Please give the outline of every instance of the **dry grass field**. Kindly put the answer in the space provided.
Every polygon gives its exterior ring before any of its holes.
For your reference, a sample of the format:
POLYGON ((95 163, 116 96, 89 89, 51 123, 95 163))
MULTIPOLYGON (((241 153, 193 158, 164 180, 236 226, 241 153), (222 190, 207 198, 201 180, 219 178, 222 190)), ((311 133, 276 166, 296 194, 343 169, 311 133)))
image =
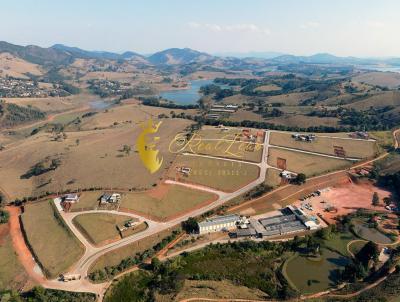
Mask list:
MULTIPOLYGON (((110 108, 90 117, 83 119, 82 123, 80 126, 80 130, 91 130, 97 128, 120 127, 121 125, 128 124, 136 125, 143 122, 149 118, 157 119, 158 115, 164 114, 169 116, 171 111, 173 111, 177 114, 183 112, 186 114, 195 114, 197 110, 186 110, 172 109, 156 107, 144 106, 135 101, 131 104, 127 104, 122 106, 118 106, 110 108)), ((180 130, 178 128, 177 132, 180 130)))
POLYGON ((93 244, 97 246, 116 240, 120 239, 120 234, 117 228, 118 225, 123 225, 126 221, 131 219, 131 217, 123 215, 116 215, 105 213, 86 213, 88 214, 77 215, 73 220, 74 225, 78 228, 85 237, 93 244))
POLYGON ((309 108, 304 108, 289 106, 291 107, 280 107, 279 110, 290 112, 279 117, 271 118, 266 118, 264 119, 261 115, 251 111, 240 109, 236 112, 230 115, 229 120, 234 121, 241 122, 239 121, 247 120, 272 123, 278 125, 283 125, 293 127, 297 127, 300 125, 305 128, 315 126, 330 126, 334 127, 338 125, 339 119, 334 117, 325 117, 307 116, 300 113, 300 111, 305 110, 309 111, 309 108), (295 110, 297 113, 293 114, 295 110))
POLYGON ((20 263, 17 255, 13 247, 12 240, 9 232, 9 228, 8 224, 0 225, 0 289, 12 289, 16 290, 21 288, 24 284, 27 278, 24 269, 20 263))
MULTIPOLYGON (((176 297, 176 301, 180 301, 184 299, 200 297, 206 298, 219 299, 242 299, 257 300, 261 300, 265 299, 266 294, 261 291, 257 289, 251 289, 247 287, 243 286, 239 286, 231 282, 226 280, 222 281, 209 281, 185 280, 183 288, 176 297)), ((160 300, 163 298, 161 296, 159 302, 167 300, 160 300)))
POLYGON ((253 90, 258 91, 274 91, 281 90, 281 87, 278 86, 274 84, 268 84, 270 85, 266 85, 260 86, 253 90))
POLYGON ((63 97, 57 97, 35 98, 4 98, 7 102, 14 103, 21 106, 31 106, 49 114, 56 113, 64 112, 80 108, 82 108, 86 105, 91 101, 98 99, 98 97, 93 95, 85 92, 79 94, 63 97))
POLYGON ((337 159, 303 153, 292 151, 279 149, 271 147, 269 149, 268 164, 272 166, 277 167, 277 162, 278 158, 286 159, 287 170, 298 173, 303 173, 310 177, 331 171, 343 169, 351 166, 351 162, 346 160, 337 159))
POLYGON ((274 96, 268 97, 268 103, 283 103, 284 105, 295 106, 299 104, 299 102, 303 101, 304 100, 309 99, 317 95, 317 91, 312 91, 308 92, 297 92, 285 94, 274 96))
POLYGON ((234 141, 234 135, 229 135, 224 138, 218 139, 209 139, 195 135, 183 146, 178 146, 174 145, 173 152, 185 152, 197 154, 209 155, 224 158, 236 159, 253 162, 260 162, 263 149, 263 140, 261 139, 254 144, 242 139, 239 141, 234 141))
POLYGON ((86 191, 82 193, 81 193, 79 197, 79 202, 75 203, 72 204, 71 209, 71 210, 76 211, 92 210, 96 208, 99 204, 99 198, 101 197, 102 193, 103 192, 95 191, 86 191))
POLYGON ((296 149, 319 153, 331 155, 336 155, 334 146, 343 147, 347 157, 360 158, 365 158, 372 157, 377 154, 378 150, 375 141, 359 140, 355 140, 335 138, 320 137, 317 135, 316 141, 312 142, 307 142, 297 141, 291 137, 292 133, 276 132, 272 132, 270 135, 270 144, 280 146, 296 149))
POLYGON ((393 146, 394 142, 393 135, 391 131, 372 131, 374 132, 369 132, 370 137, 376 140, 378 145, 382 147, 393 146))
POLYGON ((98 258, 90 268, 88 272, 89 274, 94 271, 102 269, 107 266, 111 266, 118 265, 124 258, 131 257, 137 253, 141 253, 148 249, 152 248, 153 246, 159 242, 164 238, 170 235, 174 229, 172 227, 171 229, 167 229, 156 234, 149 236, 144 239, 122 247, 107 253, 98 258))
POLYGON ((138 155, 135 151, 135 139, 143 129, 138 125, 133 126, 129 124, 122 127, 93 131, 67 132, 67 138, 61 141, 55 141, 50 133, 40 133, 30 137, 15 146, 7 148, 0 153, 0 182, 4 190, 13 198, 34 195, 47 191, 63 191, 67 189, 89 188, 93 187, 112 188, 147 188, 157 183, 176 156, 168 151, 169 142, 177 133, 187 127, 192 122, 182 119, 164 119, 157 136, 162 137, 158 145, 160 159, 163 156, 163 167, 157 172, 151 175, 143 165, 138 155), (21 179, 20 176, 24 174, 34 165, 45 160, 47 158, 58 158, 62 161, 58 169, 27 179, 21 179), (128 154, 122 152, 123 145, 129 145, 132 151, 128 154))
POLYGON ((318 126, 322 126, 335 127, 338 125, 339 119, 334 117, 325 117, 307 116, 300 114, 292 114, 290 115, 284 115, 280 117, 267 119, 266 121, 277 125, 283 125, 291 127, 297 127, 300 125, 305 128, 309 127, 318 126))
POLYGON ((83 247, 78 240, 67 227, 62 224, 56 217, 55 210, 52 206, 49 201, 46 201, 25 205, 25 211, 22 215, 22 221, 28 242, 41 265, 44 269, 47 276, 52 278, 56 277, 61 273, 65 271, 79 259, 83 254, 83 247))
POLYGON ((29 73, 40 76, 44 74, 39 65, 28 62, 9 53, 0 53, 0 77, 4 77, 8 76, 16 78, 28 79, 30 78, 24 74, 29 73))
POLYGON ((171 185, 161 184, 156 188, 147 192, 131 193, 126 193, 122 198, 120 210, 123 211, 124 209, 133 211, 139 213, 141 213, 149 217, 160 220, 166 220, 175 216, 183 213, 195 207, 207 202, 210 202, 216 199, 216 195, 207 192, 191 189, 177 185, 171 185))
POLYGON ((258 178, 259 172, 259 168, 255 165, 238 162, 229 161, 188 155, 179 155, 169 171, 168 176, 172 179, 177 179, 182 182, 186 182, 198 184, 224 191, 230 192, 235 191, 254 180, 258 178), (177 167, 187 167, 191 168, 191 173, 187 176, 177 171, 177 167))
POLYGON ((400 106, 400 92, 398 91, 387 91, 383 92, 380 92, 359 101, 346 105, 344 107, 351 108, 358 110, 367 110, 371 108, 371 107, 378 108, 382 108, 387 106, 391 106, 396 107, 400 106))
POLYGON ((281 183, 280 171, 279 171, 275 169, 268 168, 266 172, 266 175, 265 184, 270 186, 273 187, 279 186, 281 183))
POLYGON ((373 85, 385 86, 390 88, 394 88, 398 86, 400 86, 400 74, 395 72, 381 72, 375 71, 377 72, 368 72, 357 76, 352 79, 355 82, 362 82, 373 85))

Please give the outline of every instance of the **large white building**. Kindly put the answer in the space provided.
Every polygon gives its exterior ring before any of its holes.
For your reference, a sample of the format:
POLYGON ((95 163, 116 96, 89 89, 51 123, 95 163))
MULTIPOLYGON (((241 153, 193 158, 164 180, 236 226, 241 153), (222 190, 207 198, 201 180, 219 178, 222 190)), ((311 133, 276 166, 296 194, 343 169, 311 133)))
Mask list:
POLYGON ((198 223, 199 233, 203 234, 221 231, 225 229, 227 230, 230 229, 235 228, 237 223, 241 220, 239 215, 232 214, 234 215, 219 216, 212 218, 210 218, 205 221, 198 223))

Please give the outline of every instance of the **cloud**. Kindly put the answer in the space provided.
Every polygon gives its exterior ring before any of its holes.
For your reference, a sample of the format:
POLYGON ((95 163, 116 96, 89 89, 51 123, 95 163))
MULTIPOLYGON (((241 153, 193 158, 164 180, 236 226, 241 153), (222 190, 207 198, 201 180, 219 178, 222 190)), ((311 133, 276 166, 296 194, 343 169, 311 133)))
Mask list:
POLYGON ((204 29, 215 32, 239 32, 256 33, 261 34, 268 35, 272 32, 267 28, 258 26, 259 25, 251 24, 242 24, 222 25, 206 23, 203 24, 195 22, 189 22, 188 25, 190 28, 197 29, 204 29))
POLYGON ((319 27, 321 25, 317 22, 313 21, 310 21, 306 22, 300 25, 300 28, 305 29, 310 29, 319 27))
POLYGON ((369 21, 368 23, 367 21, 367 26, 374 29, 379 29, 385 27, 385 23, 384 23, 380 21, 369 21))

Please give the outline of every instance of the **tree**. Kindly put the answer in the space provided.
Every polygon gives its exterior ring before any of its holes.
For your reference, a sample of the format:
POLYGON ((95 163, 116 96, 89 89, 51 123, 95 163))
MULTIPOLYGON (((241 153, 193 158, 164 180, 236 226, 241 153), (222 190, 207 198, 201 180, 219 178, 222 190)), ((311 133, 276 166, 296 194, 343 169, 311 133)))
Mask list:
POLYGON ((306 181, 306 175, 303 173, 299 173, 296 178, 295 181, 298 184, 304 184, 306 181))
POLYGON ((374 242, 370 241, 355 255, 355 257, 364 267, 368 267, 370 261, 372 260, 376 262, 378 259, 380 252, 378 246, 374 242))
POLYGON ((158 271, 161 265, 161 262, 157 257, 153 257, 151 260, 151 268, 153 272, 154 272, 158 271))
POLYGON ((3 210, 0 209, 0 224, 3 224, 8 222, 9 218, 9 213, 7 211, 3 210))
POLYGON ((389 197, 385 197, 384 196, 383 201, 386 206, 388 206, 392 203, 392 199, 389 197))
POLYGON ((122 151, 125 152, 126 155, 129 155, 131 150, 131 147, 127 145, 123 145, 123 147, 122 151))
POLYGON ((187 220, 182 222, 182 229, 186 232, 190 234, 190 233, 194 233, 198 231, 198 225, 196 219, 192 217, 189 217, 187 220))
POLYGON ((378 206, 379 204, 379 197, 377 192, 374 192, 373 194, 372 201, 372 205, 374 206, 378 206))

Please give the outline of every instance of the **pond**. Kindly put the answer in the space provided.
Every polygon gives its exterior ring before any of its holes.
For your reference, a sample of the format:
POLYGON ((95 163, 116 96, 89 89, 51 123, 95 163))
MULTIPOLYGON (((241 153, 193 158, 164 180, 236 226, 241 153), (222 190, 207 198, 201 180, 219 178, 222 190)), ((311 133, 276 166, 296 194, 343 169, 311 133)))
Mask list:
POLYGON ((337 269, 343 269, 349 263, 349 259, 340 255, 340 254, 327 249, 322 249, 322 256, 318 261, 310 260, 306 255, 300 255, 288 261, 286 268, 286 275, 297 289, 304 294, 310 294, 326 290, 336 285, 339 278, 337 269))
POLYGON ((89 105, 91 109, 101 110, 105 109, 109 107, 113 104, 111 101, 99 100, 94 100, 96 101, 91 101, 90 100, 89 105))
MULTIPOLYGON (((159 94, 162 98, 172 101, 180 105, 187 105, 196 104, 198 100, 203 96, 199 91, 201 87, 206 85, 213 84, 213 80, 193 80, 189 81, 189 85, 187 89, 171 90, 164 91, 159 94)), ((224 89, 230 87, 227 85, 218 85, 224 89)))

